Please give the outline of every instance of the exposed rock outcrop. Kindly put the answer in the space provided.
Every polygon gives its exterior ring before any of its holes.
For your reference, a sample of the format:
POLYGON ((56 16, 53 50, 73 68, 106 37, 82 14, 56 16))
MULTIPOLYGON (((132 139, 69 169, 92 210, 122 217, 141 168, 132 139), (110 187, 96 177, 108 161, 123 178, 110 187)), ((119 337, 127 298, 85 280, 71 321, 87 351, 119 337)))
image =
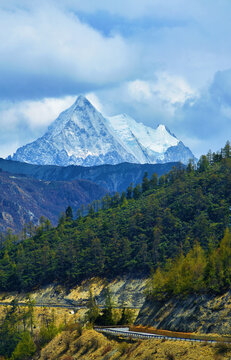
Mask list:
POLYGON ((168 330, 176 331, 225 334, 231 334, 231 291, 230 291, 221 296, 209 295, 190 295, 186 297, 180 297, 169 300, 165 302, 157 302, 146 301, 143 306, 136 320, 135 324, 147 325, 168 330))

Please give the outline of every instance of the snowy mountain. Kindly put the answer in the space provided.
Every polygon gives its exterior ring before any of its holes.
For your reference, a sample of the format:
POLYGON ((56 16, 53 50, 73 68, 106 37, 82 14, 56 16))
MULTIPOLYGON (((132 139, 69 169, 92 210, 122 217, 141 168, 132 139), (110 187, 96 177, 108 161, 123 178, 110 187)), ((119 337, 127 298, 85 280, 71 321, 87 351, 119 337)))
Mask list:
POLYGON ((137 122, 132 118, 125 114, 107 118, 111 127, 122 141, 131 154, 136 158, 138 163, 159 163, 175 161, 180 161, 186 164, 190 158, 194 158, 192 152, 169 131, 166 126, 161 124, 155 129, 149 127, 137 122))
POLYGON ((11 159, 29 163, 47 165, 49 164, 65 166, 74 164, 75 165, 91 166, 103 164, 116 164, 124 162, 137 163, 161 163, 175 161, 180 161, 187 164, 188 159, 194 157, 191 151, 168 130, 164 125, 160 125, 155 129, 136 122, 135 120, 125 114, 112 117, 106 118, 98 111, 94 107, 85 97, 79 96, 74 104, 68 109, 61 113, 57 119, 52 123, 45 134, 37 140, 18 149, 11 159))

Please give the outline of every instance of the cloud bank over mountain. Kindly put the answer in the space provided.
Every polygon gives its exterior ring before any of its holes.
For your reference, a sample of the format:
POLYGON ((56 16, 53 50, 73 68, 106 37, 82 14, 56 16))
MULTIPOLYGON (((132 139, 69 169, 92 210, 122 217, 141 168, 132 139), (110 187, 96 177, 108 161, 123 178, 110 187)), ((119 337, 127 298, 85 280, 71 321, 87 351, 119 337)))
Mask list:
POLYGON ((142 1, 130 0, 111 2, 104 0, 95 1, 53 0, 40 1, 14 0, 7 2, 1 0, 0 6, 0 124, 3 130, 0 135, 0 156, 4 156, 18 147, 40 136, 60 111, 66 108, 79 93, 91 94, 107 115, 111 116, 121 112, 125 112, 147 125, 155 126, 163 122, 173 130, 194 152, 197 156, 211 147, 215 150, 224 144, 231 130, 230 97, 231 80, 230 71, 231 45, 229 38, 231 27, 230 19, 231 3, 226 0, 216 2, 195 0, 187 3, 182 0, 161 1, 146 0, 142 1))

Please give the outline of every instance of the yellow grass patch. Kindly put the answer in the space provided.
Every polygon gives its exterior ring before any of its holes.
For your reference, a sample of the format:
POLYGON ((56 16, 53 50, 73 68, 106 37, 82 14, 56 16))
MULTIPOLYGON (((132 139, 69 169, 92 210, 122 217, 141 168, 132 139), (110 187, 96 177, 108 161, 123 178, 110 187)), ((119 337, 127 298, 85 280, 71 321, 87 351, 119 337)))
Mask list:
POLYGON ((214 360, 229 359, 231 354, 229 349, 218 349, 215 345, 204 343, 192 343, 184 341, 167 341, 151 339, 152 340, 145 340, 131 341, 123 339, 112 340, 93 330, 85 330, 79 338, 75 331, 71 332, 62 332, 49 344, 42 351, 39 360, 72 360, 76 359, 81 360, 110 360, 122 359, 153 360, 209 360, 214 360))

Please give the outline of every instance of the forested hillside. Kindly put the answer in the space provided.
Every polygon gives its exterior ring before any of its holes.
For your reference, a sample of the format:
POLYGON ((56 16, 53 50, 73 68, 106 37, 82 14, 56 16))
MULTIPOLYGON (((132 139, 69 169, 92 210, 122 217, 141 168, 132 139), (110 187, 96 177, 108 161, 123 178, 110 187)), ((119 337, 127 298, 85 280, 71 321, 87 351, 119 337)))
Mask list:
MULTIPOLYGON (((9 234, 1 249, 0 272, 0 290, 13 290, 30 289, 54 281, 70 285, 93 275, 113 277, 126 273, 139 274, 147 274, 151 270, 164 265, 168 259, 178 256, 192 256, 195 246, 199 246, 205 257, 210 252, 219 248, 221 240, 229 223, 229 209, 231 202, 231 152, 229 142, 221 152, 201 157, 196 168, 192 162, 185 168, 174 169, 167 175, 163 175, 158 179, 154 173, 149 180, 146 173, 141 184, 135 187, 130 186, 121 196, 117 193, 112 197, 106 196, 102 199, 102 208, 99 210, 97 203, 92 204, 88 215, 73 219, 72 208, 67 208, 65 216, 60 219, 58 228, 52 228, 48 221, 43 221, 33 236, 24 240, 17 244, 17 239, 9 234)), ((228 273, 223 287, 212 288, 213 291, 219 291, 229 286, 230 273, 228 273)), ((226 240, 226 246, 230 248, 230 242, 226 240)))

